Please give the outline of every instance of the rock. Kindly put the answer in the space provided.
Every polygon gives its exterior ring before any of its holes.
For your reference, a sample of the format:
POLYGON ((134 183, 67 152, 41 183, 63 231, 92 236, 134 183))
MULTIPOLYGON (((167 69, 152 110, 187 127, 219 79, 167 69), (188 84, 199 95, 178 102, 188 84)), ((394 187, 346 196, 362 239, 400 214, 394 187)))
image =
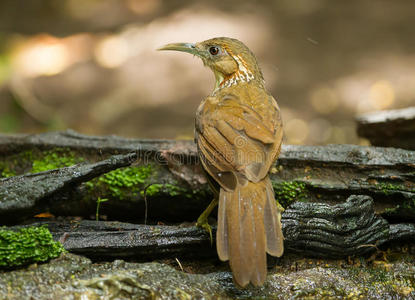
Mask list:
MULTIPOLYGON (((271 270, 263 287, 257 288, 249 286, 245 289, 237 289, 232 282, 232 277, 229 271, 222 271, 204 274, 194 274, 180 271, 168 265, 159 263, 133 263, 120 260, 104 263, 92 263, 88 259, 71 254, 65 254, 47 264, 33 265, 24 269, 8 272, 0 272, 0 299, 7 299, 100 299, 241 299, 264 298, 269 299, 314 298, 347 298, 382 299, 388 298, 399 299, 415 297, 413 279, 415 275, 414 258, 406 256, 397 261, 383 264, 369 264, 364 262, 346 264, 338 261, 300 260, 287 257, 281 260, 278 265, 271 270)), ((187 262, 182 261, 183 268, 187 270, 187 262)))

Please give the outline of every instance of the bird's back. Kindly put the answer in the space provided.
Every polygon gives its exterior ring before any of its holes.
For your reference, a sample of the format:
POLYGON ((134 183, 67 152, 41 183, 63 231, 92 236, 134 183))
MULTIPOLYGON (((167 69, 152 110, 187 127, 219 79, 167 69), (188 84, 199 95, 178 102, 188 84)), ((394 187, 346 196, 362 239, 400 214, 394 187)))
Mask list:
MULTIPOLYGON (((232 172, 239 180, 247 179, 256 183, 264 178, 278 156, 282 140, 282 123, 279 108, 274 98, 262 87, 248 83, 220 89, 204 100, 200 105, 196 115, 196 140, 207 171, 221 184, 221 177, 224 178, 223 172, 232 172), (218 176, 217 172, 222 172, 222 176, 218 176)), ((224 181, 223 187, 231 186, 224 181)))

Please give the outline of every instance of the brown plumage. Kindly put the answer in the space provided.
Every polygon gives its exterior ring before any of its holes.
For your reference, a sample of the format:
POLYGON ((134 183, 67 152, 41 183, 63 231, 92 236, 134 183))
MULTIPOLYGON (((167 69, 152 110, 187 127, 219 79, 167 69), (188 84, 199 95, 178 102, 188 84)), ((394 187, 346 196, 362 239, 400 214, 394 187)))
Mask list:
POLYGON ((279 108, 274 98, 265 90, 263 77, 253 53, 239 40, 227 38, 215 38, 196 44, 181 43, 164 45, 160 50, 174 50, 187 52, 199 56, 207 67, 211 68, 216 78, 216 86, 212 94, 202 101, 197 111, 195 137, 203 167, 219 186, 218 226, 216 240, 218 256, 223 261, 229 260, 235 283, 242 287, 250 283, 256 286, 262 285, 266 278, 266 253, 276 256, 281 256, 283 252, 283 237, 281 229, 281 211, 276 203, 272 186, 268 174, 280 151, 283 131, 279 108))

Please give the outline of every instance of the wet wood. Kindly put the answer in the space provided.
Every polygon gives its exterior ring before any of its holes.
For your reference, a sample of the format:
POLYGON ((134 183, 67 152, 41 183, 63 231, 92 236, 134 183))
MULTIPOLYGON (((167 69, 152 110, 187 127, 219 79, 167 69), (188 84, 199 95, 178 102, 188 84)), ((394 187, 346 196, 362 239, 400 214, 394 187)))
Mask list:
MULTIPOLYGON (((372 199, 367 196, 352 196, 345 203, 332 206, 321 203, 304 203, 298 202, 283 213, 282 220, 285 238, 285 254, 294 253, 309 257, 332 258, 341 258, 369 253, 386 243, 407 242, 415 239, 415 228, 414 224, 389 225, 387 221, 374 213, 372 199)), ((68 251, 86 256, 95 259, 105 259, 112 258, 144 260, 159 258, 192 257, 196 258, 211 257, 216 257, 215 244, 211 245, 208 233, 192 224, 181 226, 144 225, 116 222, 92 221, 83 220, 70 222, 60 221, 49 221, 37 223, 31 225, 42 225, 47 224, 55 239, 60 241, 68 251)))
POLYGON ((83 164, 32 174, 28 174, 6 178, 0 180, 0 224, 14 223, 19 222, 24 216, 32 216, 55 205, 50 201, 60 199, 66 194, 70 193, 82 183, 112 170, 130 165, 137 157, 136 153, 122 155, 116 155, 106 160, 95 163, 83 164))
POLYGON ((368 139, 372 145, 376 146, 391 147, 415 150, 415 107, 410 107, 405 109, 382 111, 364 114, 357 117, 357 129, 358 135, 368 139))
MULTIPOLYGON (((108 187, 98 187, 93 192, 82 183, 78 187, 59 195, 60 202, 53 197, 44 203, 51 204, 46 208, 56 215, 78 215, 88 217, 95 214, 97 196, 111 199, 101 205, 101 214, 109 218, 124 221, 155 223, 159 221, 168 222, 194 221, 210 201, 212 196, 206 183, 203 171, 199 163, 195 147, 193 141, 179 141, 127 139, 113 136, 103 137, 85 136, 72 131, 32 135, 0 136, 0 157, 6 160, 12 155, 32 149, 39 151, 61 148, 69 149, 92 163, 105 159, 114 154, 136 152, 138 157, 136 166, 152 165, 152 174, 142 182, 132 188, 126 188, 122 200, 108 193, 108 187), (158 188, 151 193, 143 193, 153 186, 158 188)), ((399 149, 349 145, 303 146, 284 145, 279 159, 271 172, 271 177, 278 200, 286 207, 297 201, 332 203, 342 203, 351 195, 367 195, 373 197, 375 210, 388 220, 395 223, 415 221, 415 152, 399 149)))

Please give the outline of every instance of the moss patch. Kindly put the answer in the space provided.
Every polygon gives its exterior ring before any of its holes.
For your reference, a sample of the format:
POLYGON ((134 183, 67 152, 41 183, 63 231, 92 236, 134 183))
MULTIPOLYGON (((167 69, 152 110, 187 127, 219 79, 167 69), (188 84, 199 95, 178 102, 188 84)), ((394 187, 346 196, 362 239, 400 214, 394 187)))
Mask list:
MULTIPOLYGON (((157 184, 152 184, 145 189, 146 196, 154 196, 161 193, 166 193, 170 195, 171 196, 176 196, 186 191, 185 189, 171 184, 163 184, 155 183, 157 184)), ((140 193, 143 197, 144 195, 144 190, 143 189, 140 193)))
POLYGON ((10 170, 9 166, 5 163, 4 162, 0 162, 0 178, 5 178, 14 176, 17 174, 12 170, 10 170))
MULTIPOLYGON (((144 165, 142 166, 134 166, 116 169, 86 183, 87 187, 91 189, 98 187, 108 191, 111 196, 122 200, 133 194, 136 194, 143 190, 148 179, 156 175, 156 171, 152 165, 144 165)), ((153 192, 157 189, 157 185, 154 185, 153 192)), ((150 189, 153 185, 149 187, 150 189)))
POLYGON ((415 186, 413 182, 412 182, 406 181, 408 182, 377 182, 374 186, 376 189, 382 191, 384 194, 389 195, 396 191, 398 191, 415 192, 415 186))
POLYGON ((415 220, 415 196, 411 199, 405 199, 402 204, 397 205, 396 207, 390 208, 386 208, 382 214, 383 217, 388 218, 399 218, 402 222, 402 218, 412 221, 415 220))
POLYGON ((33 158, 32 151, 26 151, 15 154, 3 158, 0 162, 0 177, 9 177, 18 175, 26 173, 31 170, 32 162, 33 158))
MULTIPOLYGON (((160 183, 152 184, 146 188, 146 196, 155 196, 161 194, 166 194, 172 197, 180 195, 182 195, 187 198, 192 198, 196 196, 202 197, 206 196, 207 198, 207 191, 200 189, 188 189, 180 186, 178 182, 173 182, 173 184, 158 184, 160 183)), ((144 190, 143 189, 140 193, 143 197, 144 195, 144 190)))
POLYGON ((95 192, 97 196, 113 198, 123 200, 140 197, 157 197, 167 195, 171 197, 180 196, 188 198, 199 197, 211 197, 208 193, 207 189, 192 189, 182 185, 177 181, 173 180, 169 180, 169 183, 156 182, 159 180, 158 171, 161 166, 154 164, 148 164, 146 165, 132 166, 118 169, 107 173, 86 183, 86 185, 90 190, 95 192))
POLYGON ((57 149, 43 151, 33 150, 23 151, 19 153, 8 156, 4 158, 0 161, 0 177, 9 177, 29 173, 35 173, 63 167, 67 167, 84 161, 84 158, 76 156, 74 152, 64 148, 55 148, 57 149))
POLYGON ((42 156, 38 159, 33 160, 31 173, 36 173, 58 168, 67 167, 71 166, 84 161, 84 159, 75 156, 73 152, 58 148, 52 151, 46 151, 42 152, 42 156))
POLYGON ((64 250, 63 246, 58 242, 54 241, 50 232, 45 225, 41 227, 31 227, 23 228, 18 231, 13 231, 0 228, 0 267, 13 267, 20 266, 36 262, 43 262, 59 256, 64 250))
POLYGON ((384 182, 376 184, 376 187, 387 195, 389 195, 395 191, 400 190, 402 189, 401 185, 397 184, 387 183, 382 183, 384 182))
POLYGON ((146 166, 128 167, 115 170, 105 174, 99 177, 98 181, 102 183, 107 186, 112 196, 122 199, 124 198, 124 189, 129 189, 133 193, 137 193, 139 190, 139 186, 145 183, 146 179, 151 175, 152 169, 150 165, 146 166))
POLYGON ((375 188, 379 191, 388 196, 392 195, 396 191, 406 192, 409 196, 411 194, 414 196, 410 196, 405 199, 399 204, 392 208, 385 209, 382 215, 385 217, 390 218, 399 217, 403 217, 409 220, 415 220, 415 186, 410 182, 403 183, 401 182, 396 183, 386 182, 375 183, 375 188))
POLYGON ((293 181, 284 181, 282 182, 272 182, 273 187, 276 199, 283 207, 287 207, 291 204, 296 201, 304 201, 307 196, 307 191, 305 182, 293 181))

